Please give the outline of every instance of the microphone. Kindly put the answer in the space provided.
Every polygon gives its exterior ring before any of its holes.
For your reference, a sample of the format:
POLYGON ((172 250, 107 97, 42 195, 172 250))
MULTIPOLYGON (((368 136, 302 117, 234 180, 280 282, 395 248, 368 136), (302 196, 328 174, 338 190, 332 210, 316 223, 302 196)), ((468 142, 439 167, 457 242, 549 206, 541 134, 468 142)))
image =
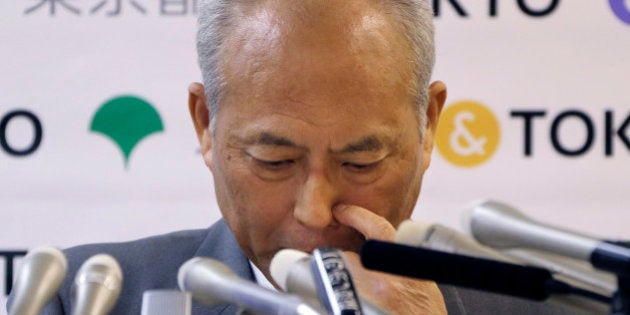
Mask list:
POLYGON ((417 247, 423 247, 455 254, 458 254, 507 262, 516 263, 516 260, 489 247, 482 245, 470 237, 451 228, 438 224, 432 224, 427 222, 407 220, 400 224, 397 231, 396 238, 396 243, 417 247))
POLYGON ((277 284, 286 292, 300 296, 312 305, 321 306, 314 276, 313 276, 310 264, 311 255, 301 251, 293 249, 282 249, 275 254, 270 263, 270 274, 277 284))
MULTIPOLYGON (((589 266, 582 266, 576 261, 561 257, 556 258, 552 255, 522 250, 501 252, 481 244, 469 236, 448 227, 438 224, 431 224, 427 222, 406 220, 397 228, 396 243, 417 247, 422 247, 445 252, 495 260, 512 263, 531 265, 550 270, 555 278, 583 289, 607 296, 611 296, 616 287, 613 275, 595 270, 589 266)), ((598 303, 587 300, 569 296, 550 297, 549 302, 577 312, 606 313, 608 305, 596 299, 598 303)))
POLYGON ((511 257, 513 257, 526 264, 533 265, 550 270, 558 279, 566 281, 573 281, 577 285, 604 295, 613 295, 617 288, 616 278, 613 274, 593 268, 589 263, 562 256, 531 249, 507 249, 502 252, 511 257))
POLYGON ((446 253, 428 249, 372 240, 367 240, 361 248, 361 262, 366 268, 409 277, 432 280, 441 283, 515 296, 540 301, 547 299, 552 294, 580 294, 606 303, 610 303, 610 298, 572 287, 565 283, 554 279, 549 271, 541 268, 518 265, 485 259, 446 253))
POLYGON ((523 247, 537 249, 580 260, 588 261, 596 268, 608 271, 619 275, 630 276, 630 248, 618 245, 534 221, 530 219, 514 208, 496 201, 487 200, 475 204, 468 209, 469 213, 464 219, 465 226, 469 228, 471 235, 481 243, 496 248, 508 248, 523 247))
POLYGON ((596 291, 602 294, 611 295, 616 288, 615 278, 610 274, 595 269, 582 263, 565 257, 529 250, 514 249, 501 252, 481 244, 470 237, 451 228, 438 224, 431 224, 426 222, 406 220, 399 226, 396 237, 397 243, 418 247, 422 247, 457 254, 461 254, 480 258, 484 258, 513 263, 532 265, 547 269, 556 275, 561 276, 561 280, 576 281, 587 289, 596 291))
MULTIPOLYGON (((281 288, 287 292, 298 295, 311 302, 312 304, 319 305, 319 295, 314 276, 311 267, 311 255, 301 251, 293 249, 283 249, 276 253, 273 258, 270 265, 270 272, 272 277, 281 288)), ((363 310, 366 315, 385 315, 387 313, 369 301, 359 295, 359 299, 363 310)))
POLYGON ((194 300, 205 305, 233 304, 242 309, 260 314, 276 315, 301 314, 315 315, 319 313, 306 304, 298 297, 267 289, 239 277, 227 266, 221 262, 210 258, 195 257, 184 263, 180 268, 178 274, 178 283, 181 290, 190 291, 194 300))
POLYGON ((13 288, 13 302, 8 314, 11 315, 36 315, 40 313, 44 307, 53 297, 59 289, 65 277, 67 269, 67 261, 64 254, 56 248, 50 247, 40 247, 30 250, 23 260, 20 271, 17 275, 15 284, 13 288))
POLYGON ((72 299, 73 303, 71 315, 95 315, 108 314, 110 310, 114 307, 122 289, 123 278, 121 269, 118 263, 112 256, 105 254, 98 254, 91 257, 82 264, 75 277, 72 289, 72 299))
POLYGON ((329 312, 333 315, 358 315, 362 314, 362 309, 350 273, 347 269, 340 249, 332 247, 324 247, 314 250, 311 260, 311 265, 319 295, 319 299, 329 312))
POLYGON ((184 292, 176 290, 148 290, 143 293, 141 315, 191 315, 191 294, 188 292, 184 292))

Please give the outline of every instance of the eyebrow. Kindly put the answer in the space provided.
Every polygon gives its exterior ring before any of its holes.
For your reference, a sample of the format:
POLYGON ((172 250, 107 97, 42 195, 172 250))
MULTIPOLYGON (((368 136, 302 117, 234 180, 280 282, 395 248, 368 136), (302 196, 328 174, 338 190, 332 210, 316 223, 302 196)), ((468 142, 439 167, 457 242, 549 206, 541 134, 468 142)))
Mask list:
POLYGON ((373 135, 369 135, 371 136, 366 136, 357 141, 351 143, 339 150, 333 150, 333 152, 338 153, 346 154, 350 153, 367 152, 376 152, 384 149, 385 145, 379 138, 373 135))
POLYGON ((262 133, 258 134, 252 138, 249 142, 251 144, 266 145, 283 146, 287 147, 304 148, 298 145, 289 139, 284 137, 275 135, 267 132, 262 133))
MULTIPOLYGON (((337 150, 331 150, 331 152, 338 154, 347 154, 363 152, 376 152, 384 149, 385 145, 379 137, 373 135, 369 135, 362 138, 357 141, 350 143, 342 148, 337 150)), ((297 144, 291 140, 285 137, 272 134, 273 133, 263 132, 251 138, 248 142, 249 144, 281 146, 286 147, 305 149, 305 147, 297 144)))

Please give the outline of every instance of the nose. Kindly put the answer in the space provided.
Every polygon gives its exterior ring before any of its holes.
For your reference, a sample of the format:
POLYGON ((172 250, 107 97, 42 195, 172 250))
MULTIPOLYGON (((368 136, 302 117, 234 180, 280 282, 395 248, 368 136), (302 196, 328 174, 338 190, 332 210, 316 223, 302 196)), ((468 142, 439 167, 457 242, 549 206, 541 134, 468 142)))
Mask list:
POLYGON ((311 228, 325 228, 333 222, 332 209, 335 203, 336 190, 332 183, 327 179, 325 175, 321 174, 310 174, 308 179, 298 191, 295 204, 294 215, 299 222, 311 228))

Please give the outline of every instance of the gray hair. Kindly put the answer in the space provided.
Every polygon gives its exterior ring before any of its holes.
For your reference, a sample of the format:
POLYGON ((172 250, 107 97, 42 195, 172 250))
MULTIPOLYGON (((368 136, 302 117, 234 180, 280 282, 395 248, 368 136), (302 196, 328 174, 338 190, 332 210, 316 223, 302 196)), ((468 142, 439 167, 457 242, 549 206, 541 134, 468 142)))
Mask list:
MULTIPOLYGON (((222 44, 236 23, 233 12, 234 7, 240 5, 250 5, 260 2, 255 0, 202 0, 199 6, 197 43, 198 59, 209 104, 211 130, 215 125, 215 117, 221 101, 222 92, 225 81, 219 68, 219 60, 222 44)), ((412 62, 415 68, 414 74, 416 78, 416 110, 418 115, 420 131, 422 136, 426 123, 426 111, 428 100, 428 88, 434 64, 435 57, 433 16, 431 8, 426 0, 383 0, 382 3, 394 16, 412 47, 414 54, 412 62)))

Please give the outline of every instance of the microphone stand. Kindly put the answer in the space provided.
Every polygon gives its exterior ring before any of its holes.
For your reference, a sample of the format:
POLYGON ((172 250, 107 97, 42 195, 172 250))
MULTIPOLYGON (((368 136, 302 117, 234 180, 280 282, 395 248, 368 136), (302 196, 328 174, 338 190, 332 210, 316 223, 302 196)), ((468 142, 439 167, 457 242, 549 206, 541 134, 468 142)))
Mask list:
MULTIPOLYGON (((630 315, 630 276, 624 275, 617 273, 617 282, 618 286, 617 291, 613 294, 611 306, 611 315, 630 315)), ((630 248, 630 241, 608 241, 609 243, 626 247, 630 248)))
POLYGON ((618 275, 618 289, 614 294, 612 298, 611 309, 611 315, 630 315, 630 277, 618 275))

